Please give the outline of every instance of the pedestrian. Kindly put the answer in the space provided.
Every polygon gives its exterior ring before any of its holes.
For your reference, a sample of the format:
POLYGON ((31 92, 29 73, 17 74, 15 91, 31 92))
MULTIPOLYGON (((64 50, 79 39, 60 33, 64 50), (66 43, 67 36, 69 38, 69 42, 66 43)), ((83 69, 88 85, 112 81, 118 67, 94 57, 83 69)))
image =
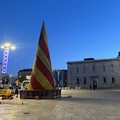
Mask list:
POLYGON ((16 98, 18 98, 19 91, 18 90, 18 86, 16 86, 15 91, 16 98))
POLYGON ((94 83, 93 86, 93 90, 97 89, 96 88, 94 83))
POLYGON ((90 91, 92 88, 91 83, 90 85, 90 91))

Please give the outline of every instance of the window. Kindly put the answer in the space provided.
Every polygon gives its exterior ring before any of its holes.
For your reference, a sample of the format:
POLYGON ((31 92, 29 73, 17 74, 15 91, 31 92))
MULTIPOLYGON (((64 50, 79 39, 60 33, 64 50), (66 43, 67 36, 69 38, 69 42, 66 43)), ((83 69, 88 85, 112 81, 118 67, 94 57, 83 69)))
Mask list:
POLYGON ((86 69, 84 65, 83 68, 83 73, 86 73, 86 69))
POLYGON ((114 72, 114 66, 115 65, 111 64, 111 72, 114 72))
POLYGON ((93 65, 92 68, 93 72, 95 72, 95 65, 93 65))
POLYGON ((84 84, 87 84, 86 78, 84 78, 84 84))
POLYGON ((80 83, 80 82, 79 78, 76 78, 76 84, 79 85, 80 83))
POLYGON ((115 79, 116 78, 112 77, 112 83, 115 83, 115 79))
POLYGON ((79 68, 77 66, 76 71, 77 75, 79 72, 79 68))
POLYGON ((106 78, 104 77, 103 79, 103 83, 106 83, 106 78))
POLYGON ((105 65, 103 65, 103 72, 105 72, 105 65))

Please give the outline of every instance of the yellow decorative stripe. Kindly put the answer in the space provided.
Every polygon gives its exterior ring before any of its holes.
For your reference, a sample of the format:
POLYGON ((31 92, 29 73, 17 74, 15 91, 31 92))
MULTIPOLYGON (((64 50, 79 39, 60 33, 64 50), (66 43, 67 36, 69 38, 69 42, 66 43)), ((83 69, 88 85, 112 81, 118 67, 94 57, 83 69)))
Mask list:
POLYGON ((36 79, 41 85, 45 90, 53 90, 54 89, 46 78, 39 70, 36 65, 35 63, 34 65, 33 72, 36 79), (41 78, 41 79, 40 80, 40 78, 41 78))
MULTIPOLYGON (((44 54, 42 50, 38 45, 38 49, 37 54, 39 58, 47 68, 52 75, 51 70, 52 72, 51 68, 51 65, 45 54, 44 54)), ((34 62, 34 64, 35 64, 35 63, 34 62)))
POLYGON ((48 47, 47 38, 46 31, 45 24, 43 22, 42 31, 41 32, 45 42, 48 47))
POLYGON ((33 89, 30 81, 28 88, 29 90, 33 90, 33 89))

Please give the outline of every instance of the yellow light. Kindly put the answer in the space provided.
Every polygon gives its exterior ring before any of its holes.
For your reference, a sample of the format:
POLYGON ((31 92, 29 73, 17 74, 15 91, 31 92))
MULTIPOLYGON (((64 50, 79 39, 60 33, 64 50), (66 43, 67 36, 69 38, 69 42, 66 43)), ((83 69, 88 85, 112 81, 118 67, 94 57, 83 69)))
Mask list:
POLYGON ((6 42, 4 45, 0 46, 0 48, 5 49, 3 48, 8 48, 14 50, 17 48, 11 44, 12 43, 6 42))
POLYGON ((14 46, 12 46, 11 49, 14 50, 17 48, 14 46))
POLYGON ((6 47, 10 47, 10 43, 6 43, 5 45, 6 47))
POLYGON ((4 49, 4 46, 1 46, 2 49, 4 49))

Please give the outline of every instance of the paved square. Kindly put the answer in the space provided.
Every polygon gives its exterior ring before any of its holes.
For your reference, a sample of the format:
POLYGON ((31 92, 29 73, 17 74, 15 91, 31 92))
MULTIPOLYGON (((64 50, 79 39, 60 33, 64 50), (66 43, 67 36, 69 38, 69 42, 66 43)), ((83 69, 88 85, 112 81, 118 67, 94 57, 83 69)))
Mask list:
POLYGON ((90 90, 62 90, 62 97, 58 99, 54 99, 48 100, 47 99, 43 100, 31 100, 15 98, 12 100, 0 100, 1 104, 0 105, 0 120, 120 120, 120 90, 94 90, 96 91, 90 90))

